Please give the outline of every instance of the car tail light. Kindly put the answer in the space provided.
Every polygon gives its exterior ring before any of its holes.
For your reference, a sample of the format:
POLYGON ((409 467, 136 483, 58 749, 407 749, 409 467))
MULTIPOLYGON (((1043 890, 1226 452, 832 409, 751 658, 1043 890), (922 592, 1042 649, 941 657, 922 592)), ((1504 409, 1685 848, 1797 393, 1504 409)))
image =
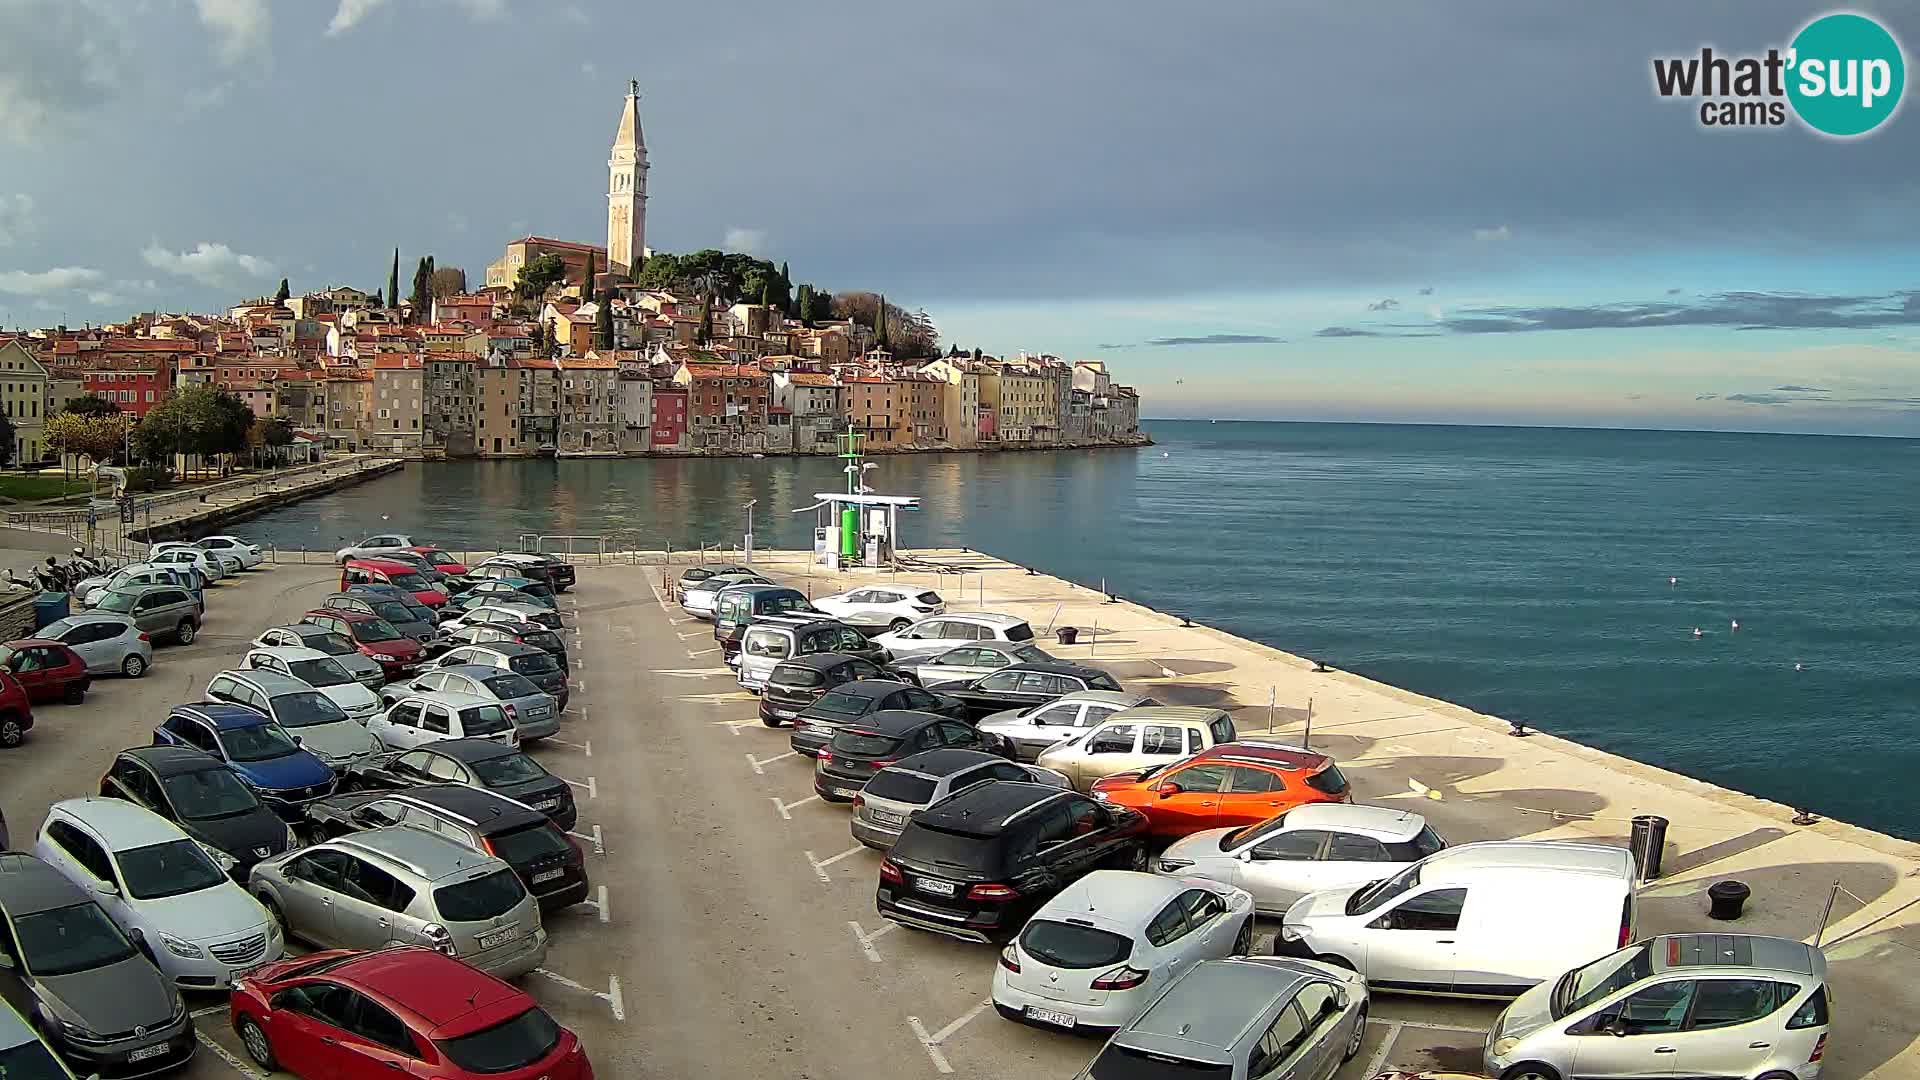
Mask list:
POLYGON ((482 837, 482 847, 485 852, 490 855, 497 855, 495 847, 490 837, 482 837))
POLYGON ((504 705, 504 712, 507 718, 511 721, 517 721, 517 710, 515 706, 509 702, 504 705))
POLYGON ((851 807, 854 812, 860 811, 864 806, 864 799, 863 795, 857 794, 852 798, 851 807))
POLYGON ((1091 988, 1102 990, 1126 990, 1140 986, 1147 978, 1150 972, 1123 965, 1106 971, 1092 982, 1091 988))
POLYGON ((1007 885, 995 884, 978 884, 973 886, 968 890, 967 899, 977 901, 1002 901, 1016 898, 1020 895, 1017 889, 1007 885))
POLYGON ((1021 972, 1021 966, 1019 962, 1017 950, 1014 945, 1010 944, 1001 951, 999 958, 999 965, 1010 972, 1017 974, 1021 972))
POLYGON ((145 642, 146 641, 150 641, 149 635, 144 631, 137 633, 138 640, 145 642))
POLYGON ((898 866, 889 860, 884 859, 880 865, 880 876, 883 881, 898 884, 904 884, 904 877, 898 866))
POLYGON ((870 765, 877 770, 886 768, 897 764, 897 759, 883 759, 870 762, 870 765))
POLYGON ((1814 1048, 1808 1060, 1808 1064, 1821 1062, 1828 1036, 1824 1031, 1818 1038, 1814 1048))

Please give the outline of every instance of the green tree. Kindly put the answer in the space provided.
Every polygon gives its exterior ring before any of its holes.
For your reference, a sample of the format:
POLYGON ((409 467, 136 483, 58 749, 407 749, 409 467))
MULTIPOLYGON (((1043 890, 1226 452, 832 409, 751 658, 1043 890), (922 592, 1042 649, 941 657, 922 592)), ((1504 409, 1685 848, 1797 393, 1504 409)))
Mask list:
POLYGON ((810 327, 814 316, 813 290, 811 284, 804 284, 799 287, 796 305, 797 309, 796 316, 803 324, 810 327))
POLYGON ((771 283, 763 281, 760 293, 759 302, 760 306, 765 307, 771 306, 771 283))
POLYGON ((544 297, 548 289, 564 280, 566 269, 563 259, 556 254, 544 254, 525 263, 516 274, 515 289, 517 295, 525 300, 537 300, 544 297))
POLYGON ((546 355, 547 349, 548 327, 544 320, 536 319, 532 325, 530 336, 533 350, 536 355, 546 355))
POLYGON ((424 257, 418 260, 412 280, 412 286, 409 298, 417 318, 421 317, 429 307, 430 298, 428 260, 424 257))
POLYGON ((290 298, 290 291, 289 280, 284 277, 280 281, 279 285, 274 297, 275 304, 279 306, 284 306, 290 298))
POLYGON ((466 294, 468 287, 464 270, 458 267, 436 267, 431 276, 430 284, 432 295, 436 298, 442 298, 453 295, 466 294))
POLYGON ((698 343, 704 346, 711 342, 713 325, 711 300, 707 295, 702 294, 699 316, 698 343))
POLYGON ((782 301, 783 314, 791 317, 794 313, 793 308, 793 302, 792 287, 788 264, 783 260, 779 269, 779 278, 785 285, 786 299, 782 301))
POLYGON ((0 465, 7 465, 13 462, 16 446, 16 431, 14 423, 10 417, 0 414, 0 465))
POLYGON ((67 401, 61 412, 82 416, 105 416, 116 415, 122 412, 120 405, 97 394, 90 393, 67 401))
POLYGON ((394 253, 385 297, 386 305, 397 307, 399 303, 399 279, 398 275, 399 263, 399 250, 396 246, 394 253))
POLYGON ((593 330, 593 344, 597 350, 611 350, 614 345, 614 328, 612 316, 611 293, 609 292, 598 297, 593 330))
POLYGON ((580 293, 583 302, 593 299, 598 295, 594 284, 597 274, 595 254, 589 250, 585 267, 585 273, 580 293))
POLYGON ((875 312, 873 326, 875 346, 879 348, 885 348, 888 342, 887 329, 887 306, 883 292, 879 297, 875 312))

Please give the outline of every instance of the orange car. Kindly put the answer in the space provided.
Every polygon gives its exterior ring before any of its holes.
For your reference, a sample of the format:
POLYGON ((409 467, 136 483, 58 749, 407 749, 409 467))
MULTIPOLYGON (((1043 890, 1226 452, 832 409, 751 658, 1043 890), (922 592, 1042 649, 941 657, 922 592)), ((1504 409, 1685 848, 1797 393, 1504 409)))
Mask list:
POLYGON ((1331 758, 1302 748, 1243 742, 1222 744, 1182 761, 1102 778, 1093 785, 1094 798, 1142 812, 1148 819, 1148 833, 1159 837, 1176 838, 1207 829, 1258 824, 1298 806, 1320 802, 1350 802, 1349 784, 1331 758))

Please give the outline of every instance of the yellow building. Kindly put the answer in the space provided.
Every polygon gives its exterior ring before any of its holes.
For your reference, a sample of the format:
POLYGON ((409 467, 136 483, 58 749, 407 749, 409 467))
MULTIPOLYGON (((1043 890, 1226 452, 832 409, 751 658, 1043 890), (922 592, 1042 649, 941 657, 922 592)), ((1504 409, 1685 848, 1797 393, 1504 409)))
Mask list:
POLYGON ((35 355, 16 340, 10 340, 0 347, 0 408, 10 420, 15 432, 12 459, 14 463, 39 462, 45 455, 44 430, 49 394, 49 373, 35 355))

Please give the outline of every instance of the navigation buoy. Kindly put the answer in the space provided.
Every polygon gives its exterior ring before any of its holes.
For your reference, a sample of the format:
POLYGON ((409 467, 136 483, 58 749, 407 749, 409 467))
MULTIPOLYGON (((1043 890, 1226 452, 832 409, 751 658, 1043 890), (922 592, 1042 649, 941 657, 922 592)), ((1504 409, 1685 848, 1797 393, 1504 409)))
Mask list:
POLYGON ((1692 636, 1697 639, 1703 637, 1703 632, 1701 628, 1695 627, 1692 632, 1692 636))

